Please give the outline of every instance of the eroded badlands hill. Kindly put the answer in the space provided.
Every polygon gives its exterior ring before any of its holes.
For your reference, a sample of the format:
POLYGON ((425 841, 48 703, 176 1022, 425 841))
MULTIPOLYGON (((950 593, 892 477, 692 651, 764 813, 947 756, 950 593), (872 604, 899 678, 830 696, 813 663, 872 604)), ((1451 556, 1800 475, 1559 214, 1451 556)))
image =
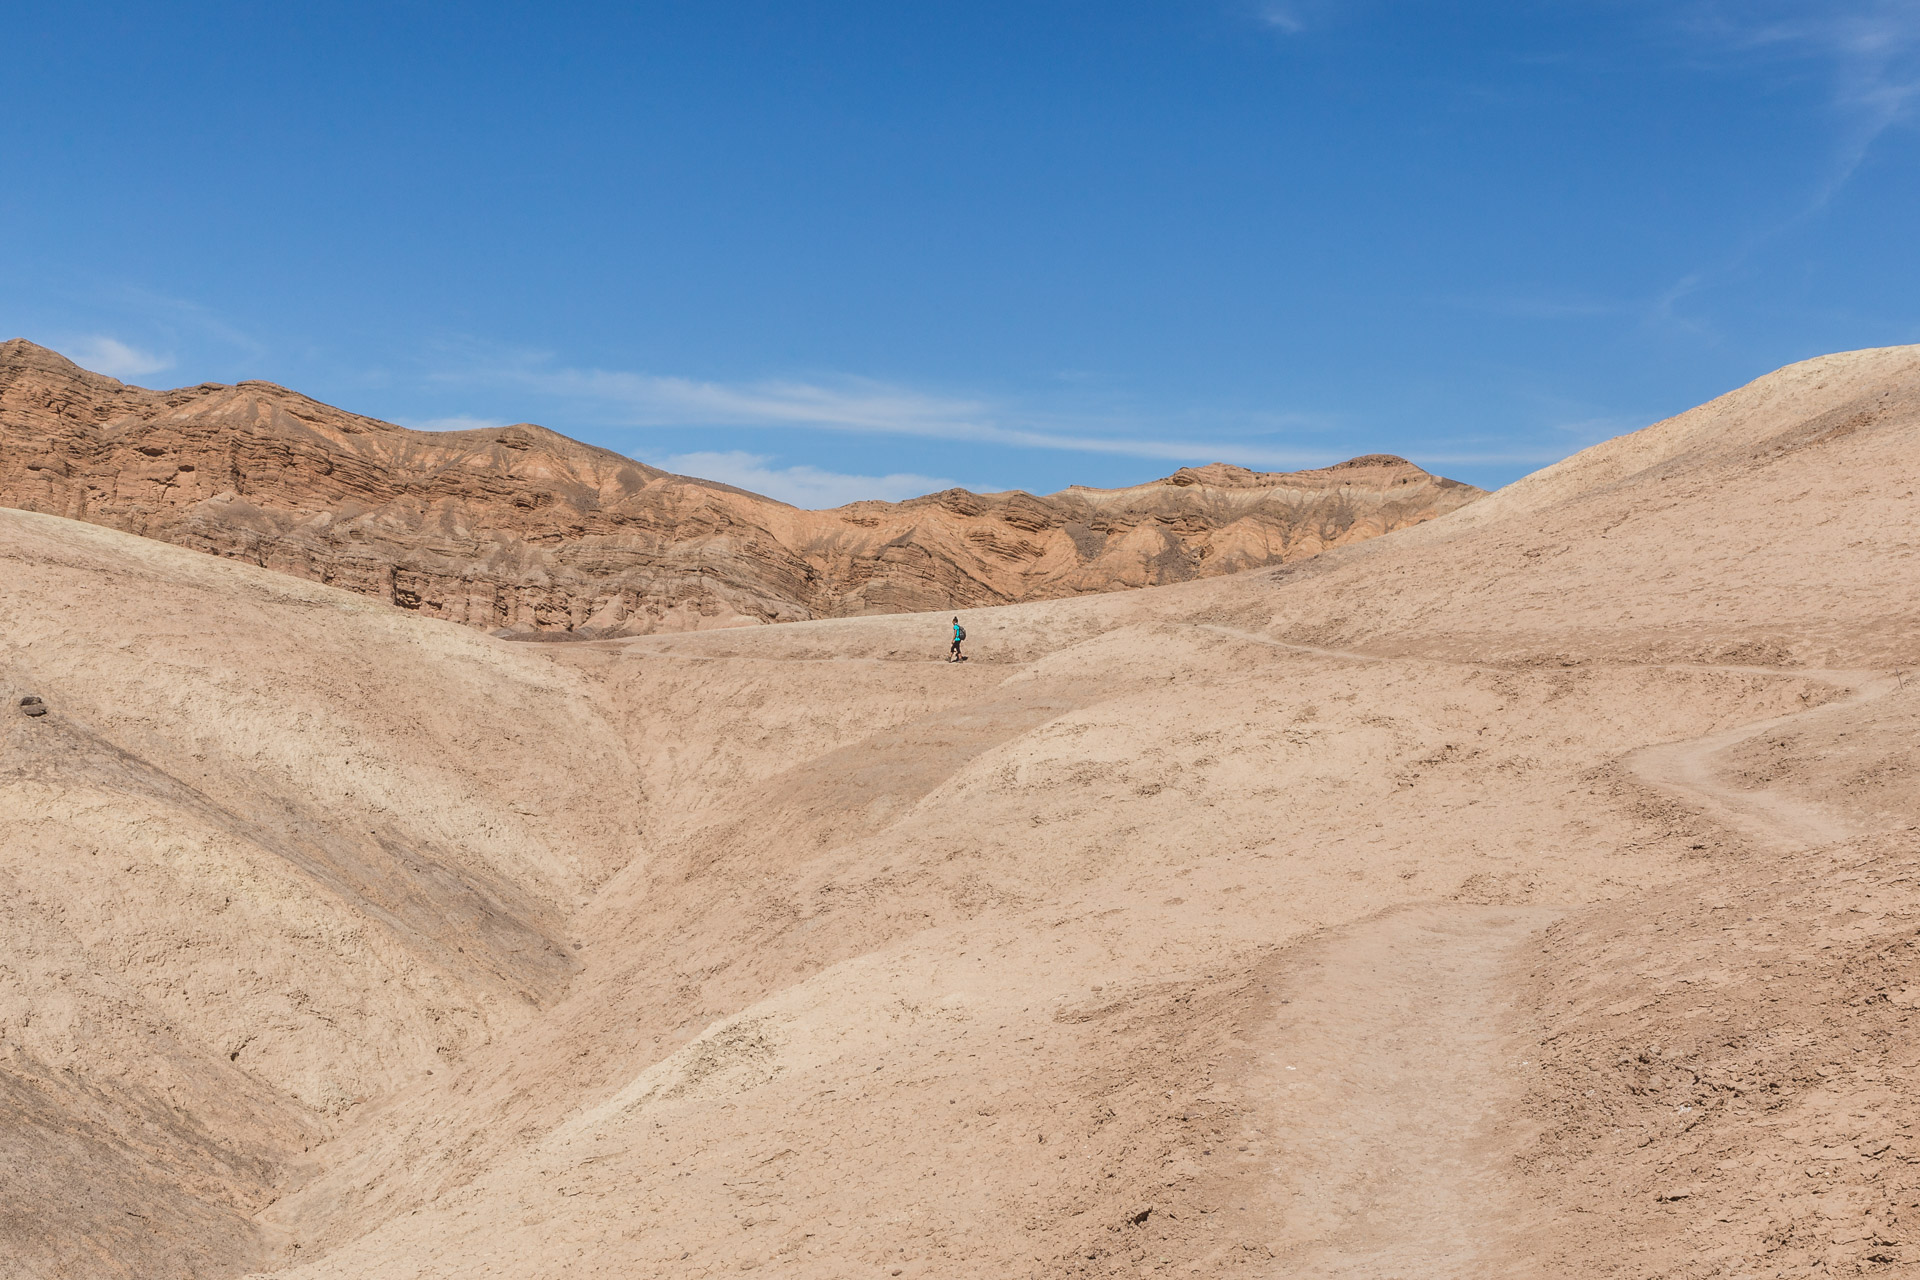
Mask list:
POLYGON ((337 586, 474 627, 618 635, 836 616, 989 605, 1175 582, 1296 560, 1453 511, 1481 493, 1390 456, 1374 455, 1315 472, 1257 473, 1219 464, 1118 491, 1075 488, 1049 496, 950 491, 901 503, 865 502, 826 512, 803 511, 724 485, 675 476, 532 425, 432 434, 346 413, 266 382, 149 391, 86 372, 51 351, 17 339, 0 345, 0 504, 87 520, 337 586))
POLYGON ((1920 689, 1900 676, 1920 658, 1920 348, 1812 360, 1575 459, 1453 515, 1290 567, 1143 591, 970 611, 974 661, 942 664, 941 617, 902 615, 523 647, 323 587, 70 520, 0 511, 0 679, 53 709, 0 721, 0 1272, 33 1276, 272 1277, 1115 1276, 1594 1277, 1900 1274, 1920 1265, 1920 949, 1920 689))

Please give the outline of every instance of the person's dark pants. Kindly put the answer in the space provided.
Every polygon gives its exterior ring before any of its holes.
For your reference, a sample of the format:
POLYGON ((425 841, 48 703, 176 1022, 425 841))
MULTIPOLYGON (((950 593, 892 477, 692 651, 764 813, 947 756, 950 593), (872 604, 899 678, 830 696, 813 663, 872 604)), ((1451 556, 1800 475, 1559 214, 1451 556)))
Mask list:
POLYGON ((956 639, 952 643, 950 649, 950 660, 958 660, 961 656, 961 641, 956 639))

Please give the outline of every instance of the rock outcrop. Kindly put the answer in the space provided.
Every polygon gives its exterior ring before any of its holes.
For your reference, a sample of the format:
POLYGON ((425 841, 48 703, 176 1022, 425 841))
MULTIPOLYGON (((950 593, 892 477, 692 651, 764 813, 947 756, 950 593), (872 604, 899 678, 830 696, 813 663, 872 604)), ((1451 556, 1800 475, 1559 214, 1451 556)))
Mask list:
POLYGON ((149 391, 90 373, 49 350, 18 339, 0 345, 0 505, 81 519, 338 586, 486 630, 619 635, 876 613, 982 606, 1178 582, 1298 559, 1445 514, 1482 493, 1385 454, 1308 472, 1260 473, 1222 464, 1181 470, 1155 483, 1109 490, 1075 487, 1049 496, 952 490, 899 503, 863 502, 828 511, 804 511, 726 485, 674 475, 531 424, 458 432, 423 432, 342 411, 266 381, 149 391))

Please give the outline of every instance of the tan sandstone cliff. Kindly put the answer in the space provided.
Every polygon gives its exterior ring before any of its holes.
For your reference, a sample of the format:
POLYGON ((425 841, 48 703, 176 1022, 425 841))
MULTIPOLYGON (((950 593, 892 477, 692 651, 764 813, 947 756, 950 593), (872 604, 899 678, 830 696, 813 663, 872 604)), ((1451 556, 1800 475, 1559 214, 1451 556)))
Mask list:
POLYGON ((1121 490, 1074 488, 1055 494, 945 492, 898 503, 862 502, 829 511, 805 511, 719 483, 677 476, 532 425, 433 434, 347 413, 265 381, 150 391, 85 371, 54 352, 17 339, 0 345, 0 505, 82 519, 338 586, 482 629, 615 635, 914 610, 974 607, 1170 583, 1295 560, 1445 514, 1482 492, 1381 454, 1314 471, 1262 474, 1218 463, 1121 490))

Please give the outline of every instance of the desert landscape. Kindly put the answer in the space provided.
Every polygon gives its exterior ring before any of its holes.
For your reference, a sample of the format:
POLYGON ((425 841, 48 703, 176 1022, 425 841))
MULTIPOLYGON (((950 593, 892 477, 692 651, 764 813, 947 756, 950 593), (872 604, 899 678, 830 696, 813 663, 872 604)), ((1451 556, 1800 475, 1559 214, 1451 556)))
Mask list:
POLYGON ((1313 472, 1262 473, 1224 464, 1182 469, 1158 482, 1109 491, 1076 487, 1057 494, 943 492, 900 503, 861 501, 830 511, 806 511, 722 484, 671 474, 532 424, 427 433, 345 412, 270 383, 212 384, 153 393, 82 369, 56 352, 16 339, 0 344, 0 505, 87 520, 335 585, 420 613, 508 634, 593 638, 841 616, 1000 604, 1176 582, 1297 560, 1445 514, 1481 496, 1480 489, 1430 474, 1399 457, 1373 454, 1313 472))
POLYGON ((0 514, 5 712, 0 731, 0 1273, 46 1279, 795 1276, 1727 1277, 1920 1274, 1920 689, 1907 676, 1920 654, 1920 346, 1810 359, 1481 496, 1398 462, 1361 460, 1344 524, 1307 521, 1257 555, 1243 527, 1203 573, 1067 558, 1072 504, 1117 504, 1185 548, 1239 525, 1161 523, 1148 498, 1215 511, 1282 484, 1221 472, 1135 494, 932 498, 871 513, 936 531, 940 573, 888 577, 852 507, 836 577, 814 514, 601 457, 526 427, 446 442, 470 496, 344 500, 413 438, 259 385, 153 394, 87 375, 52 394, 41 350, 8 344, 6 502, 0 514), (382 596, 314 550, 346 546, 402 584, 431 554, 466 557, 443 581, 520 584, 538 538, 477 555, 503 449, 588 488, 638 487, 662 564, 682 515, 744 565, 696 599, 652 564, 617 571, 667 585, 614 620, 581 603, 512 634, 382 596), (205 459, 245 435, 278 497, 220 496, 205 459), (976 573, 953 551, 1020 511, 1037 551, 976 573), (969 662, 943 663, 950 613, 967 625, 969 662), (286 414, 332 444, 280 449, 286 414))

